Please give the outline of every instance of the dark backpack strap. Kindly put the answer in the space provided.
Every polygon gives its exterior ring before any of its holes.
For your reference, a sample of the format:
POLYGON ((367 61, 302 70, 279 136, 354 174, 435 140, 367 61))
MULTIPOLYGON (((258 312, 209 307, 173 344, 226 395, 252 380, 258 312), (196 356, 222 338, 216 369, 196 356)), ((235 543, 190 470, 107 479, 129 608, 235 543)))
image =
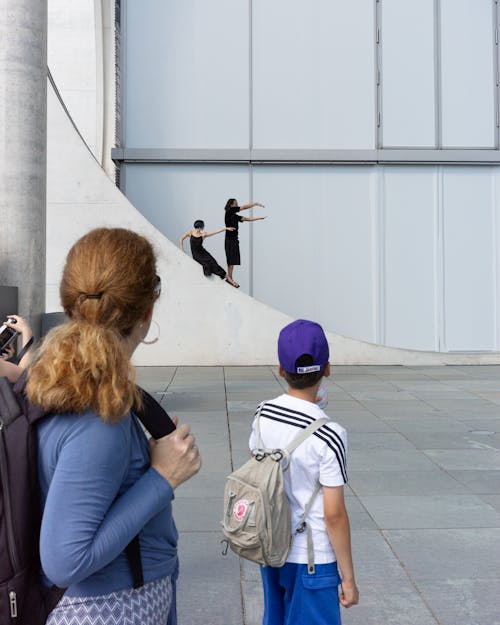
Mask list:
POLYGON ((134 412, 147 430, 154 439, 158 439, 169 434, 175 430, 175 425, 161 405, 145 390, 138 386, 140 392, 142 397, 142 407, 134 410, 134 412))
POLYGON ((20 363, 21 360, 31 347, 34 341, 33 335, 26 344, 21 350, 16 359, 16 364, 20 363))
MULTIPOLYGON (((160 438, 170 433, 175 430, 175 425, 166 412, 154 398, 142 388, 138 387, 142 396, 142 407, 133 411, 154 439, 160 438)), ((139 535, 137 535, 127 546, 125 551, 132 575, 134 588, 139 588, 144 585, 144 579, 142 566, 139 535)))
POLYGON ((144 580, 141 557, 139 536, 137 534, 127 546, 125 550, 130 569, 131 569, 133 581, 133 586, 136 590, 144 585, 144 580))

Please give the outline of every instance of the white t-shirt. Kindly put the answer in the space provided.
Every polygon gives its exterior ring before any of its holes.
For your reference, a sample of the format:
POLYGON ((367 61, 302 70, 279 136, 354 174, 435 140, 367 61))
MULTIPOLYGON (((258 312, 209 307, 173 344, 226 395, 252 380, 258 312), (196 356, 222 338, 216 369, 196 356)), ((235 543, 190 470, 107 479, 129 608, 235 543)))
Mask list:
MULTIPOLYGON (((293 539, 287 562, 307 564, 307 532, 296 534, 295 531, 318 480, 324 486, 341 486, 347 482, 346 467, 346 456, 347 446, 345 429, 332 421, 320 428, 295 449, 290 458, 289 468, 284 472, 285 480, 285 489, 291 505, 293 539)), ((284 394, 274 399, 264 402, 260 418, 260 426, 263 445, 267 448, 284 448, 312 421, 327 416, 316 404, 284 394)), ((313 533, 314 557, 315 564, 325 564, 336 560, 328 535, 324 519, 323 492, 320 488, 306 520, 313 533)), ((258 448, 258 437, 256 419, 254 419, 249 444, 251 450, 258 448)))

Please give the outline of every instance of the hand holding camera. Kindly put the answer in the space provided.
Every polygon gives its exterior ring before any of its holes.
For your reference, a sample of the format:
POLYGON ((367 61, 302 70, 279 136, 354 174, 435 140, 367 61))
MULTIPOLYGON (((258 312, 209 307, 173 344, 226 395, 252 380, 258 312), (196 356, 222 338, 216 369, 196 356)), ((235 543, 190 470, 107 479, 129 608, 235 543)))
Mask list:
POLYGON ((11 358, 15 347, 15 343, 18 336, 22 334, 23 342, 23 347, 32 337, 32 331, 28 322, 23 318, 17 315, 9 315, 0 327, 0 356, 4 358, 11 358))

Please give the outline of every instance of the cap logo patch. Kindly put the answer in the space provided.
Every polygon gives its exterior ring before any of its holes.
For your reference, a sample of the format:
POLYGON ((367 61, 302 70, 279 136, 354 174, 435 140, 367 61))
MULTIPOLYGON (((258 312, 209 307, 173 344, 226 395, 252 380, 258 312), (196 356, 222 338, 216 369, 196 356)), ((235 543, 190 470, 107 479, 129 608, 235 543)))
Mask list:
POLYGON ((320 371, 321 367, 318 365, 311 365, 309 366, 303 366, 297 367, 297 373, 299 374, 303 374, 320 371))
POLYGON ((249 503, 248 500, 243 499, 238 501, 234 504, 233 511, 233 515, 237 521, 242 521, 246 514, 249 507, 249 503))

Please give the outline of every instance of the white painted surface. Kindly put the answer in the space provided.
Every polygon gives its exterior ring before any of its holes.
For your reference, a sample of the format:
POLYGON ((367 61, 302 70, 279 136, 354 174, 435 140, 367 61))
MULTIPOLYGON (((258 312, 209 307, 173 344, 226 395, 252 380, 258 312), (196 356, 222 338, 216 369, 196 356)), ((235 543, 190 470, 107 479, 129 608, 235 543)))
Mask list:
POLYGON ((125 132, 127 147, 204 148, 224 147, 233 148, 248 147, 249 127, 249 85, 248 0, 147 0, 149 10, 145 10, 143 1, 134 0, 123 3, 125 10, 125 21, 122 27, 127 45, 123 86, 125 98, 125 132))
POLYGON ((370 179, 374 167, 340 167, 260 166, 253 169, 254 196, 261 198, 266 204, 268 220, 256 223, 253 233, 253 281, 255 297, 295 317, 313 318, 339 333, 374 342, 373 324, 373 273, 371 251, 371 208, 370 179))
POLYGON ((493 147, 495 122, 494 97, 495 74, 493 65, 494 53, 493 3, 489 0, 441 0, 442 118, 443 146, 448 147, 493 147))
POLYGON ((300 0, 253 0, 253 146, 257 148, 373 148, 375 139, 375 89, 373 80, 374 60, 374 3, 370 0, 357 0, 341 3, 322 0, 307 2, 300 0))
POLYGON ((436 147, 435 117, 435 89, 434 0, 383 0, 381 7, 382 88, 383 143, 384 147, 436 147))
POLYGON ((383 261, 383 307, 384 343, 393 346, 405 346, 416 349, 439 350, 438 327, 435 302, 439 269, 436 256, 437 239, 435 194, 436 186, 436 167, 392 167, 384 169, 383 236, 381 242, 383 261))
POLYGON ((102 70, 102 59, 97 48, 97 41, 102 39, 102 26, 99 13, 95 9, 95 0, 48 0, 48 66, 63 97, 66 106, 85 140, 98 159, 102 158, 102 136, 103 128, 102 111, 103 107, 102 70))
POLYGON ((445 315, 445 340, 447 351, 493 350, 497 348, 496 337, 496 307, 495 248, 499 243, 495 239, 494 199, 492 195, 492 168, 473 171, 462 168, 446 168, 444 178, 444 254, 445 288, 444 293, 445 315))

